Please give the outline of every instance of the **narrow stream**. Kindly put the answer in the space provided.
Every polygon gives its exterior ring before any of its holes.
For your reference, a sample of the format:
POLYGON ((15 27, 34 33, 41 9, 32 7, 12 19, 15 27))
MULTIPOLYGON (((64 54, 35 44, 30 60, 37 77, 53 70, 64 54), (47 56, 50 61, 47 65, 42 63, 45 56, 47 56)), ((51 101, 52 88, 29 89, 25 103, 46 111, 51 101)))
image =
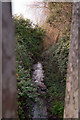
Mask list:
POLYGON ((41 63, 39 62, 33 66, 33 68, 34 72, 33 70, 32 80, 36 83, 36 86, 38 90, 39 94, 40 92, 40 98, 39 96, 40 102, 36 102, 34 105, 33 110, 33 118, 47 118, 47 110, 46 101, 43 96, 44 94, 45 96, 46 90, 47 89, 44 83, 44 71, 41 63))

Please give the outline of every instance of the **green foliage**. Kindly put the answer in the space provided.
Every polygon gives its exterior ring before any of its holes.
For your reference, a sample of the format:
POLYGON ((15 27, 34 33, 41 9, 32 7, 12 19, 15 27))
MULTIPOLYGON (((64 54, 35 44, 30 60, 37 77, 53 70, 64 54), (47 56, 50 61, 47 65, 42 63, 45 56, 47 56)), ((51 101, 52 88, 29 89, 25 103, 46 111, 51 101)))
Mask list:
POLYGON ((23 52, 29 52, 28 58, 31 54, 33 56, 30 56, 35 58, 35 60, 40 57, 40 55, 43 49, 43 45, 44 33, 45 33, 43 29, 40 27, 37 26, 39 25, 35 25, 34 28, 32 24, 29 19, 24 20, 24 18, 20 17, 15 17, 14 21, 15 21, 16 32, 16 36, 17 40, 18 41, 20 45, 25 45, 23 46, 27 49, 23 52))
POLYGON ((64 105, 57 100, 56 100, 53 106, 52 105, 51 111, 53 115, 57 115, 62 117, 63 116, 64 106, 64 105))
POLYGON ((49 11, 50 9, 50 14, 48 18, 47 17, 47 22, 52 25, 50 26, 53 27, 51 26, 56 27, 58 28, 59 26, 60 25, 64 23, 65 24, 67 22, 71 22, 72 17, 71 19, 72 15, 72 3, 61 3, 49 2, 48 5, 49 11))
POLYGON ((48 110, 49 116, 54 118, 55 117, 59 117, 57 118, 63 117, 64 102, 65 92, 66 79, 67 73, 68 55, 69 54, 70 36, 71 21, 72 17, 72 3, 61 3, 49 2, 48 5, 49 11, 50 9, 50 14, 47 19, 47 22, 50 26, 52 28, 55 30, 55 28, 59 30, 60 33, 58 37, 57 43, 52 45, 48 50, 44 51, 44 53, 42 55, 42 59, 45 72, 45 83, 48 89, 47 90, 46 95, 46 99, 48 103, 48 110))
POLYGON ((56 64, 58 64, 58 68, 61 73, 61 76, 62 74, 65 78, 66 77, 67 71, 68 55, 69 53, 69 37, 64 36, 60 38, 58 43, 55 45, 54 44, 54 49, 53 56, 56 64), (56 59, 57 59, 57 60, 56 61, 56 59))
MULTIPOLYGON (((31 76, 32 69, 32 65, 37 61, 42 59, 43 66, 45 71, 45 80, 44 80, 47 87, 47 89, 46 96, 45 96, 48 103, 48 110, 49 116, 53 116, 52 117, 56 116, 61 117, 63 116, 64 102, 65 84, 67 69, 68 57, 70 40, 69 42, 70 26, 66 25, 63 30, 61 35, 58 40, 58 43, 51 46, 49 49, 42 54, 43 51, 43 42, 45 33, 44 30, 36 25, 33 26, 29 19, 25 20, 21 17, 16 17, 14 18, 16 30, 16 54, 17 70, 17 74, 18 94, 18 114, 21 119, 25 119, 27 117, 31 118, 32 116, 31 112, 32 114, 31 108, 33 107, 33 103, 40 100, 39 99, 40 94, 38 93, 34 82, 32 82, 32 74, 31 76)), ((61 11, 59 7, 59 4, 57 4, 57 8, 55 4, 50 4, 52 5, 51 10, 52 11, 48 22, 53 28, 54 24, 56 27, 59 27, 59 22, 61 25, 61 23, 64 19, 64 23, 66 19, 64 18, 66 15, 63 17, 60 16, 62 15, 60 12, 64 13, 65 10, 62 10, 62 9, 66 7, 61 4, 60 3, 61 11), (53 14, 53 6, 55 6, 55 14, 53 14), (55 23, 56 21, 56 25, 55 23)), ((66 20, 70 22, 71 19, 69 19, 66 20)), ((72 13, 67 14, 69 15, 68 18, 71 14, 72 13)))
POLYGON ((20 64, 17 69, 17 78, 18 84, 17 82, 18 86, 18 114, 20 117, 22 119, 26 117, 32 117, 30 115, 32 114, 30 114, 32 106, 30 105, 32 104, 37 100, 38 102, 38 99, 37 99, 39 95, 39 93, 37 93, 37 89, 34 82, 33 84, 31 80, 30 70, 29 69, 25 70, 24 69, 20 64), (26 115, 25 117, 25 110, 27 110, 26 115))
POLYGON ((55 117, 53 116, 57 115, 57 117, 62 117, 63 113, 64 104, 65 88, 66 79, 67 71, 68 56, 69 50, 69 46, 70 42, 69 40, 69 36, 68 36, 63 33, 63 35, 59 38, 58 43, 55 44, 51 46, 48 50, 44 52, 42 56, 43 64, 45 72, 45 83, 48 89, 47 90, 46 96, 46 100, 48 100, 48 104, 49 106, 48 108, 49 116, 55 117), (56 103, 58 102, 60 102, 60 103, 56 103), (57 102, 56 101, 57 99, 57 102), (54 103, 56 104, 53 104, 54 103))
POLYGON ((42 43, 43 45, 44 33, 45 33, 43 29, 42 29, 36 25, 35 24, 33 28, 31 21, 30 23, 30 20, 26 19, 26 20, 19 16, 17 18, 17 15, 14 19, 15 24, 16 40, 16 64, 17 62, 16 70, 17 74, 15 75, 17 75, 18 95, 18 114, 21 120, 27 118, 31 118, 32 116, 32 112, 31 108, 33 107, 34 102, 39 101, 38 97, 39 97, 40 94, 37 91, 37 89, 34 82, 32 82, 32 76, 31 74, 32 70, 32 66, 37 59, 38 58, 39 60, 40 56, 41 53, 43 49, 42 43))

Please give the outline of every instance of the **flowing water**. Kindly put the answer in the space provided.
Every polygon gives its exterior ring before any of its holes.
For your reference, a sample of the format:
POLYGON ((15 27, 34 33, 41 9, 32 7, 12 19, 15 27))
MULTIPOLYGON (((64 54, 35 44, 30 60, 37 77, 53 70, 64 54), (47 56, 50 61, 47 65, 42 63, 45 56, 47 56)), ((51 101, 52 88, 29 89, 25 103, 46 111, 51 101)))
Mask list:
POLYGON ((46 87, 44 83, 44 71, 42 67, 42 64, 39 62, 33 66, 33 71, 34 69, 32 79, 36 84, 36 88, 37 87, 39 94, 40 92, 40 98, 39 96, 40 102, 36 102, 34 105, 33 110, 33 118, 47 118, 47 109, 46 102, 43 96, 45 93, 47 88, 46 87))

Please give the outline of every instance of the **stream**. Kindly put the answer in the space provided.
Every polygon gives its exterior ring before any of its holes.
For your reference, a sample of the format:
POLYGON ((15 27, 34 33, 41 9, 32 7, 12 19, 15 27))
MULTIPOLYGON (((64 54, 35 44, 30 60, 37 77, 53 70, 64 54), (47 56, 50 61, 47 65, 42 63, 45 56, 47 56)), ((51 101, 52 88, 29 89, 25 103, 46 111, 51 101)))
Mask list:
POLYGON ((39 61, 38 63, 33 65, 33 69, 32 82, 33 80, 36 84, 37 89, 40 94, 40 98, 39 96, 40 102, 36 102, 33 107, 33 118, 47 118, 47 110, 46 101, 43 96, 44 94, 45 96, 46 90, 47 89, 44 83, 44 71, 41 63, 39 61))

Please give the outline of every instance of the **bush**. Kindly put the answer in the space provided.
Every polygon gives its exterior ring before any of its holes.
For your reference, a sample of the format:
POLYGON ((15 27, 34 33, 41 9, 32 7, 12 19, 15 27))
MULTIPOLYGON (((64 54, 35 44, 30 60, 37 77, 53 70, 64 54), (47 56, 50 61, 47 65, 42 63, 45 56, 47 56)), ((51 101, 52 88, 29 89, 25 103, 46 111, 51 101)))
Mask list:
MULTIPOLYGON (((46 21, 49 26, 55 30, 58 29, 60 34, 59 33, 58 39, 57 39, 55 44, 52 44, 48 50, 44 51, 43 55, 42 56, 43 64, 45 72, 45 83, 47 87, 46 99, 48 103, 48 111, 49 117, 54 117, 58 118, 63 117, 64 102, 65 94, 65 89, 66 83, 67 69, 68 57, 70 41, 70 31, 71 27, 72 13, 72 8, 73 4, 71 3, 63 3, 49 2, 48 5, 48 7, 50 11, 50 13, 46 21)), ((53 37, 53 41, 54 43, 54 39, 53 37)))
POLYGON ((46 95, 46 99, 48 103, 48 110, 49 116, 54 117, 54 116, 58 117, 62 117, 63 115, 64 102, 65 90, 66 81, 67 71, 68 56, 69 50, 69 46, 70 42, 69 37, 63 34, 60 38, 59 37, 58 43, 55 44, 51 46, 48 50, 44 52, 42 56, 43 64, 45 72, 45 83, 48 89, 47 90, 46 95), (60 104, 57 103, 59 103, 60 101, 60 104), (57 99, 57 102, 56 101, 57 99), (53 104, 54 103, 56 104, 53 104))
POLYGON ((18 16, 14 17, 15 26, 16 38, 16 50, 15 48, 16 54, 16 60, 17 66, 16 70, 17 74, 16 72, 17 77, 18 93, 18 114, 20 118, 20 119, 24 119, 28 117, 32 117, 32 113, 31 109, 33 105, 33 104, 37 99, 39 95, 39 93, 37 93, 37 89, 34 82, 32 82, 32 77, 31 73, 32 69, 32 65, 37 61, 37 57, 39 60, 40 56, 41 53, 43 49, 42 43, 43 45, 44 33, 45 33, 44 30, 36 25, 35 24, 33 28, 31 21, 30 23, 30 20, 26 19, 26 20, 23 18, 19 16, 17 17, 18 16))
POLYGON ((53 107, 52 105, 51 111, 53 115, 57 115, 62 117, 63 116, 64 106, 63 104, 56 100, 54 103, 53 107))

